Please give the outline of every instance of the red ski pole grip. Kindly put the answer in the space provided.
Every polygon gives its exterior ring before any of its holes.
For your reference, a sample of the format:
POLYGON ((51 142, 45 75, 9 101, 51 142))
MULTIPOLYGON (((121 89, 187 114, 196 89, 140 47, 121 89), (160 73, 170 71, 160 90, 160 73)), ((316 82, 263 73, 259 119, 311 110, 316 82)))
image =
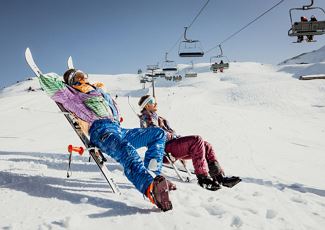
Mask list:
POLYGON ((70 145, 68 147, 68 151, 69 153, 76 152, 80 154, 78 155, 82 155, 84 151, 84 148, 82 147, 78 147, 70 145))

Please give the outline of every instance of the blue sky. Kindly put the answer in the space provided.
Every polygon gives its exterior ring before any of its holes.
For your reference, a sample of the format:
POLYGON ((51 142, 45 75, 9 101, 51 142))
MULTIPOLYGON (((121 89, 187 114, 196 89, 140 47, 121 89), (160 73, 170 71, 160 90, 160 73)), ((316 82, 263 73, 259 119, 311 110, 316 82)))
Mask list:
MULTIPOLYGON (((72 55, 76 67, 90 73, 105 74, 136 73, 139 68, 144 68, 148 64, 154 64, 163 60, 165 52, 173 46, 184 30, 184 26, 188 25, 207 0, 119 0, 113 1, 107 0, 0 0, 0 28, 1 32, 0 41, 0 88, 9 85, 33 75, 26 64, 24 58, 25 47, 30 47, 36 61, 43 72, 54 72, 61 74, 65 71, 67 57, 72 55)), ((252 25, 230 40, 222 45, 224 53, 230 60, 243 61, 252 61, 275 64, 287 58, 317 49, 325 45, 325 35, 316 37, 318 42, 306 44, 295 44, 291 42, 296 39, 286 36, 290 25, 288 9, 295 7, 300 7, 310 1, 291 0, 286 1, 252 25)), ((207 7, 193 25, 188 32, 188 38, 200 39, 203 49, 208 50, 216 45, 279 1, 280 0, 247 0, 243 1, 235 0, 210 0, 207 7)), ((177 53, 177 47, 169 54, 169 58, 179 63, 189 63, 190 59, 178 58, 177 53)), ((208 62, 210 57, 217 54, 217 50, 213 50, 203 58, 196 58, 194 62, 208 62)), ((325 20, 325 16, 316 11, 304 12, 307 16, 314 14, 321 20, 325 20)), ((325 8, 325 0, 315 0, 314 6, 319 6, 325 8)), ((296 12, 294 16, 299 19, 301 12, 296 12)))

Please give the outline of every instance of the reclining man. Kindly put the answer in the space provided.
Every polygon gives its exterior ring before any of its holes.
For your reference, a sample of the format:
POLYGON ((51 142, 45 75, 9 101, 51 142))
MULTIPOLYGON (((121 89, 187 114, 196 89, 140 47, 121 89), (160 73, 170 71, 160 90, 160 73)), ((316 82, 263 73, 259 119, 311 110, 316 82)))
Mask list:
POLYGON ((138 191, 145 195, 153 203, 158 206, 161 210, 166 211, 172 209, 172 204, 169 198, 169 190, 176 188, 160 174, 164 150, 164 145, 166 137, 164 131, 159 128, 151 129, 143 129, 139 128, 131 129, 125 129, 120 126, 120 116, 119 111, 115 102, 109 94, 104 92, 104 85, 100 83, 93 84, 89 83, 87 74, 79 70, 74 69, 70 69, 64 73, 64 83, 60 80, 59 76, 42 75, 39 79, 41 86, 53 100, 63 105, 64 108, 89 125, 89 133, 91 145, 98 147, 100 150, 114 159, 123 166, 124 172, 129 181, 131 181, 138 191), (135 149, 145 146, 148 148, 143 162, 135 149), (151 169, 157 176, 153 177, 148 170, 149 162, 154 159, 157 163, 155 169, 151 169))

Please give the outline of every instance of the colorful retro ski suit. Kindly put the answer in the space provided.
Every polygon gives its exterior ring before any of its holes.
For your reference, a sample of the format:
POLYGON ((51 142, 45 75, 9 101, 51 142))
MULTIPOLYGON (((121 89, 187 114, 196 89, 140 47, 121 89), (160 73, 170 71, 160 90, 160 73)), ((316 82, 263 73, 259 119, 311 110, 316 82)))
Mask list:
POLYGON ((89 133, 91 144, 99 148, 105 153, 113 158, 123 166, 125 175, 141 193, 145 194, 146 190, 153 181, 153 177, 147 170, 149 163, 153 158, 157 164, 157 168, 153 170, 159 176, 162 166, 162 160, 164 152, 164 145, 166 138, 164 131, 159 128, 147 129, 138 128, 134 129, 125 129, 120 126, 120 118, 116 103, 109 94, 105 93, 102 89, 93 86, 94 90, 87 93, 83 93, 65 84, 57 74, 48 74, 42 75, 39 79, 41 86, 52 99, 57 102, 62 104, 64 108, 73 113, 79 118, 90 125, 89 133), (144 163, 136 151, 139 147, 146 147, 148 148, 145 154, 144 163))

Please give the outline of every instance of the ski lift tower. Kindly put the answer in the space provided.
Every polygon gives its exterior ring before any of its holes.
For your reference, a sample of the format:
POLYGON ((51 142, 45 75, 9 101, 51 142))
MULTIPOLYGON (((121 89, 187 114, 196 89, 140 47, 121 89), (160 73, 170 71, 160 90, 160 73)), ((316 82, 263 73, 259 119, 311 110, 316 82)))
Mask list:
POLYGON ((148 80, 147 82, 151 82, 152 84, 153 93, 153 97, 155 97, 155 84, 154 86, 155 77, 156 77, 158 76, 154 74, 155 71, 159 69, 158 63, 157 65, 147 65, 147 71, 152 72, 148 74, 145 74, 146 77, 151 77, 151 80, 150 81, 148 80))

